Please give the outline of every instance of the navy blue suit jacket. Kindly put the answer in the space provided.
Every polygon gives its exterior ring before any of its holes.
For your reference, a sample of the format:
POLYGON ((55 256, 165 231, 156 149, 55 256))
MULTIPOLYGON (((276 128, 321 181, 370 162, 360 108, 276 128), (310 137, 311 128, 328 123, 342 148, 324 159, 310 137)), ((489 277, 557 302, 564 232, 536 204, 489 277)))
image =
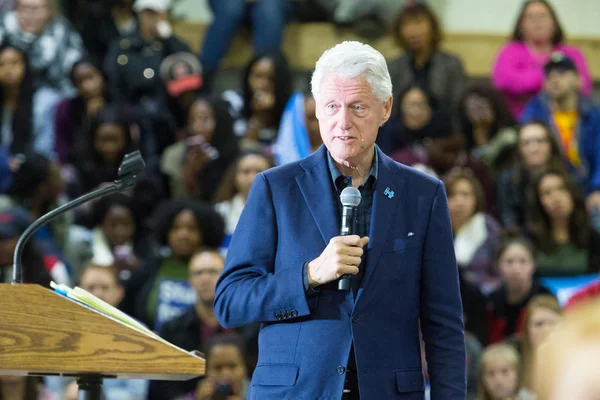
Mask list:
POLYGON ((432 400, 464 400, 466 394, 464 333, 457 267, 445 188, 440 181, 393 161, 379 150, 379 169, 374 194, 366 270, 355 300, 352 291, 342 292, 324 286, 317 294, 304 294, 302 264, 319 256, 331 238, 339 235, 339 219, 328 168, 326 148, 322 147, 306 159, 269 170, 256 177, 228 251, 225 268, 217 284, 215 302, 217 317, 225 328, 256 322, 262 323, 259 339, 259 360, 252 379, 248 399, 341 399, 350 347, 354 341, 361 400, 400 399, 423 400, 424 392, 419 333, 420 324, 425 342, 432 400), (395 193, 392 198, 384 194, 386 187, 395 193))

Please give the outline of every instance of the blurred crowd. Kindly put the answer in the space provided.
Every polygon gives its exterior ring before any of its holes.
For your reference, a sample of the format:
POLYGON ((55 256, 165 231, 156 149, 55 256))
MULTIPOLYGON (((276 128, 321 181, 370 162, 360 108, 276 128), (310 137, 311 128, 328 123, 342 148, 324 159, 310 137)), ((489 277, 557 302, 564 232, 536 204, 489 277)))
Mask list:
MULTIPOLYGON (((288 64, 282 48, 283 32, 288 21, 324 21, 354 30, 368 39, 391 34, 404 54, 388 63, 394 91, 393 117, 380 130, 376 144, 393 159, 441 179, 446 187, 460 275, 466 334, 469 400, 535 400, 536 356, 570 307, 544 284, 544 278, 588 275, 600 272, 600 109, 591 98, 593 79, 582 51, 569 44, 554 8, 544 0, 525 1, 487 79, 468 78, 460 58, 441 49, 443 32, 435 12, 423 1, 208 0, 215 17, 205 34, 199 55, 174 33, 169 16, 170 0, 97 0, 56 2, 52 0, 0 0, 0 282, 8 282, 16 241, 34 219, 78 196, 114 181, 124 154, 140 149, 147 165, 134 190, 90 203, 58 218, 37 232, 24 250, 24 280, 49 287, 50 282, 77 285, 127 313, 181 348, 201 350, 208 360, 206 378, 184 382, 127 380, 105 380, 103 391, 107 400, 176 399, 244 399, 257 358, 259 326, 246 326, 233 330, 221 328, 213 312, 214 287, 223 267, 228 245, 256 175, 270 168, 301 159, 322 145, 313 96, 294 86, 295 71, 288 64), (253 55, 239 76, 239 85, 223 92, 214 89, 222 62, 240 26, 251 26, 253 55)), ((0 377, 0 400, 77 399, 77 385, 66 378, 0 377)), ((598 284, 572 299, 578 304, 600 292, 598 284)))

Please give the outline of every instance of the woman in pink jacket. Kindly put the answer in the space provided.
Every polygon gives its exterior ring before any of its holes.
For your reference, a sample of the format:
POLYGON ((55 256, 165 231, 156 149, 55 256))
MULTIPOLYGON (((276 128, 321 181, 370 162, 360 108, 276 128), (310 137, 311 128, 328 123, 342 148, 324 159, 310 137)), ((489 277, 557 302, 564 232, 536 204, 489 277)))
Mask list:
POLYGON ((553 52, 560 51, 573 60, 577 67, 583 82, 583 94, 590 95, 592 87, 592 82, 589 70, 582 52, 578 49, 564 44, 564 35, 555 12, 549 3, 545 0, 529 0, 524 3, 521 11, 510 42, 504 46, 499 55, 493 70, 493 83, 503 94, 515 118, 519 118, 526 102, 541 90, 544 78, 543 67, 553 52))

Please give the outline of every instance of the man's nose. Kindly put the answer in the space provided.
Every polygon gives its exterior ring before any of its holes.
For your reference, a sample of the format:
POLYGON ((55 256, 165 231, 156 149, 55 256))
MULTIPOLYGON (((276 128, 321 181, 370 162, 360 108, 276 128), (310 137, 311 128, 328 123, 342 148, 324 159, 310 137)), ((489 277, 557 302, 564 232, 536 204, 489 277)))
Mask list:
POLYGON ((350 129, 352 127, 351 116, 350 111, 345 108, 341 108, 339 114, 339 125, 341 129, 345 131, 350 129))

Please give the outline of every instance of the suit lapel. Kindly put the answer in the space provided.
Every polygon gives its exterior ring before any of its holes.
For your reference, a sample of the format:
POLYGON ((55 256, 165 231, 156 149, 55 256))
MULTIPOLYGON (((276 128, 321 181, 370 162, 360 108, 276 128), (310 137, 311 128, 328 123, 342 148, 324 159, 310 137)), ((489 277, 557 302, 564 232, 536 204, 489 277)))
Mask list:
POLYGON ((360 298, 363 291, 371 281, 377 267, 379 258, 385 246, 390 228, 394 219, 396 211, 400 204, 401 200, 401 193, 404 183, 397 174, 399 170, 393 161, 386 156, 378 148, 379 164, 378 175, 373 195, 373 201, 369 234, 370 239, 367 250, 367 263, 362 285, 363 290, 359 292, 357 303, 360 298))
POLYGON ((322 145, 315 153, 305 159, 300 165, 305 169, 305 173, 298 175, 296 179, 306 203, 324 240, 325 244, 329 243, 331 238, 339 235, 338 217, 338 208, 334 202, 334 197, 332 194, 332 187, 331 176, 327 162, 326 148, 322 145))

